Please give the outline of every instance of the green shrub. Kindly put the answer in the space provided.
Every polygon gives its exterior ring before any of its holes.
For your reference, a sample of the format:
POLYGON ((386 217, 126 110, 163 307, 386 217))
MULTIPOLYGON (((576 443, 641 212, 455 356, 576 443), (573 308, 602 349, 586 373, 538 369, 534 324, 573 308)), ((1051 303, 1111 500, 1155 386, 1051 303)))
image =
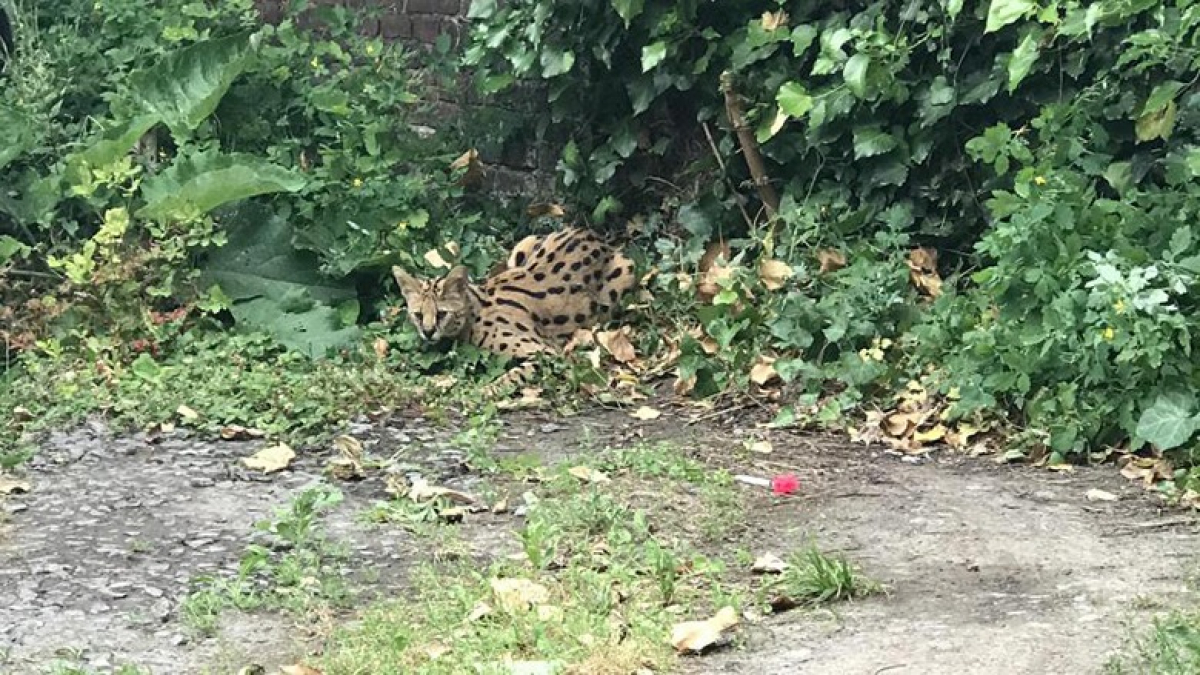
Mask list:
POLYGON ((1183 462, 1200 420, 1195 409, 1196 369, 1190 364, 1197 263, 1193 232, 1199 164, 1196 72, 1200 10, 1188 3, 1106 1, 1041 3, 1020 0, 838 3, 730 2, 596 0, 577 2, 473 2, 476 23, 467 60, 478 65, 483 89, 501 90, 524 78, 546 82, 552 115, 571 135, 560 164, 563 184, 584 209, 612 212, 614 192, 632 209, 651 186, 648 170, 682 154, 709 125, 720 164, 701 158, 675 175, 722 171, 726 180, 704 180, 671 196, 679 207, 676 225, 653 219, 661 295, 681 308, 693 302, 690 293, 678 294, 674 272, 694 272, 710 240, 729 240, 737 267, 710 304, 697 309, 704 335, 721 349, 705 349, 701 339, 683 340, 680 369, 704 394, 744 385, 760 354, 772 354, 780 376, 804 382, 803 404, 837 380, 830 420, 868 396, 892 391, 914 378, 956 393, 953 415, 1006 409, 1063 457, 1127 440, 1178 449, 1183 462), (782 198, 777 218, 766 220, 725 116, 721 76, 730 76, 764 156, 766 173, 782 198), (947 291, 923 313, 906 281, 905 252, 915 244, 938 248, 947 291), (752 271, 759 256, 781 258, 795 273, 783 290, 767 293, 752 271), (850 262, 842 269, 820 274, 815 252, 838 248, 850 262), (889 337, 897 346, 884 361, 859 358, 857 352, 889 337))

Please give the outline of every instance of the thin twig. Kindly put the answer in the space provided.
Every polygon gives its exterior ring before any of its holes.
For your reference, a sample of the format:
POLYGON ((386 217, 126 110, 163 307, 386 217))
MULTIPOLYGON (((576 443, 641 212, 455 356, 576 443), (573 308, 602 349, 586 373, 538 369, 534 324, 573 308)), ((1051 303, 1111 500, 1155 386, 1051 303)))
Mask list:
POLYGON ((712 134, 707 122, 703 122, 702 127, 711 151, 717 162, 723 176, 728 186, 733 193, 739 210, 748 227, 753 231, 754 222, 744 205, 737 198, 737 189, 728 173, 727 167, 712 134))
POLYGON ((720 75, 721 89, 725 98, 726 110, 729 121, 737 136, 742 153, 769 218, 773 221, 779 211, 780 200, 766 172, 765 165, 757 142, 744 114, 740 100, 733 86, 733 74, 726 70, 720 75))

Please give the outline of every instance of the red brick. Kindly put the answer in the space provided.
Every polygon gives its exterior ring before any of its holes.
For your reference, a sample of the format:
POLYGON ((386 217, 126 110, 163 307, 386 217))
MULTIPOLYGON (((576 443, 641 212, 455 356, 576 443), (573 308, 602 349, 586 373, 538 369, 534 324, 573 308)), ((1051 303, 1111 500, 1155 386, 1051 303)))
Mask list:
POLYGON ((411 14, 436 14, 444 16, 458 16, 464 13, 461 0, 407 0, 406 11, 411 14))
POLYGON ((429 15, 415 15, 411 17, 413 29, 413 37, 417 40, 424 43, 430 44, 434 43, 444 30, 444 23, 442 19, 438 17, 429 15))
POLYGON ((390 12, 383 15, 380 20, 380 35, 385 39, 407 39, 413 37, 413 26, 412 19, 408 16, 399 12, 390 12))

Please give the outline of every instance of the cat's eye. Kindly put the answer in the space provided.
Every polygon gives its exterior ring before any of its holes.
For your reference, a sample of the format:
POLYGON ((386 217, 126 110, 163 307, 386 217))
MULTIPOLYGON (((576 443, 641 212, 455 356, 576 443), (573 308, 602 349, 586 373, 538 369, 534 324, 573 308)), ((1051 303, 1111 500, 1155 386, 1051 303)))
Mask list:
POLYGON ((436 314, 436 319, 438 323, 442 323, 445 319, 448 313, 444 310, 438 310, 436 314))

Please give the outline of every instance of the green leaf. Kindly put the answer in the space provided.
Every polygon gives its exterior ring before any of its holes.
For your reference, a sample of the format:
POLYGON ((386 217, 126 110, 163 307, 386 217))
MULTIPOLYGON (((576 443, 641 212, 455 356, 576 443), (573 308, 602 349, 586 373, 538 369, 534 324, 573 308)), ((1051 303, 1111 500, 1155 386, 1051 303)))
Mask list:
POLYGON ((205 214, 224 204, 258 195, 279 192, 295 192, 305 186, 307 180, 301 175, 255 156, 238 154, 221 154, 213 151, 179 159, 170 167, 145 181, 141 189, 147 203, 136 213, 140 217, 161 220, 183 220, 205 214))
POLYGON ((573 52, 569 51, 559 51, 555 49, 547 49, 541 53, 540 61, 542 68, 542 75, 546 78, 552 78, 566 73, 570 71, 575 61, 575 56, 573 52))
POLYGON ((1142 113, 1152 113, 1164 109, 1169 103, 1173 101, 1181 90, 1186 86, 1184 83, 1172 80, 1157 85, 1151 92, 1142 108, 1142 113))
POLYGON ((1028 74, 1039 55, 1039 43, 1042 38, 1043 32, 1040 27, 1035 27, 1026 31, 1021 41, 1013 52, 1008 63, 1008 93, 1014 92, 1021 82, 1028 74))
POLYGON ((804 24, 795 27, 791 33, 789 38, 793 46, 793 56, 798 57, 802 56, 814 42, 817 36, 817 30, 812 25, 804 24))
POLYGON ((144 381, 155 383, 160 381, 162 376, 162 369, 149 354, 143 352, 130 363, 130 369, 133 374, 144 381))
POLYGON ((358 337, 359 329, 351 322, 357 318, 357 296, 353 283, 329 279, 318 273, 319 261, 313 253, 293 249, 293 230, 287 220, 260 204, 244 203, 227 217, 228 239, 227 244, 210 255, 197 282, 201 288, 217 284, 230 302, 230 310, 237 325, 243 329, 267 332, 283 345, 315 358, 323 356, 331 349, 348 344, 358 337))
POLYGON ((342 89, 330 87, 313 89, 308 97, 310 104, 319 111, 342 116, 348 115, 350 111, 350 98, 349 93, 342 89))
POLYGON ((91 170, 108 166, 128 154, 141 137, 157 123, 158 119, 153 115, 142 115, 127 122, 124 126, 112 128, 105 131, 86 149, 69 155, 66 159, 67 170, 66 175, 67 180, 77 184, 91 180, 91 170))
POLYGON ((667 43, 660 40, 642 48, 641 62, 642 72, 647 72, 651 70, 664 60, 667 55, 667 43))
POLYGON ((22 154, 37 147, 40 143, 42 134, 37 125, 25 114, 15 109, 0 104, 0 169, 22 154))
POLYGON ((951 20, 955 19, 961 12, 963 5, 963 0, 946 0, 944 4, 947 14, 951 20))
POLYGON ((0 266, 19 255, 27 255, 32 249, 28 246, 20 241, 9 235, 0 235, 0 266))
POLYGON ((789 81, 780 86, 776 98, 777 103, 781 111, 790 117, 801 118, 811 110, 814 102, 812 97, 803 85, 794 81, 789 81))
POLYGON ((467 14, 467 19, 487 19, 494 15, 497 9, 497 4, 496 0, 471 0, 467 14))
POLYGON ((1172 234, 1169 244, 1169 248, 1172 254, 1177 256, 1185 252, 1192 245, 1193 239, 1193 234, 1190 226, 1183 226, 1176 229, 1172 234))
POLYGON ((242 33, 197 43, 171 53, 153 65, 130 76, 129 83, 133 94, 147 112, 157 116, 177 135, 193 130, 214 111, 231 84, 247 67, 252 55, 251 32, 242 33))
POLYGON ((1131 162, 1126 161, 1111 163, 1104 172, 1103 177, 1118 194, 1124 193, 1133 183, 1131 162))
POLYGON ((855 159, 859 159, 881 155, 897 147, 899 143, 897 139, 877 125, 857 127, 853 130, 855 159))
POLYGON ((1175 102, 1171 99, 1162 109, 1152 112, 1148 112, 1139 117, 1135 123, 1135 134, 1139 142, 1146 142, 1160 138, 1164 140, 1169 138, 1173 130, 1176 119, 1177 108, 1175 102))
POLYGON ((1194 177, 1200 177, 1200 147, 1190 147, 1187 151, 1186 164, 1189 170, 1194 177))
POLYGON ((1163 450, 1169 450, 1187 442, 1196 432, 1198 425, 1195 415, 1195 399, 1188 391, 1176 391, 1159 395, 1151 406, 1143 412, 1137 424, 1136 435, 1163 450))
POLYGON ((866 78, 870 64, 870 57, 863 53, 858 53, 848 59, 843 69, 843 77, 848 87, 855 96, 859 98, 864 98, 866 91, 866 78))
POLYGON ((612 0, 612 5, 620 17, 625 23, 626 27, 643 12, 644 6, 644 0, 612 0))
POLYGON ((1036 3, 1032 0, 992 0, 989 9, 984 33, 990 33, 998 30, 1020 19, 1036 7, 1036 3))

